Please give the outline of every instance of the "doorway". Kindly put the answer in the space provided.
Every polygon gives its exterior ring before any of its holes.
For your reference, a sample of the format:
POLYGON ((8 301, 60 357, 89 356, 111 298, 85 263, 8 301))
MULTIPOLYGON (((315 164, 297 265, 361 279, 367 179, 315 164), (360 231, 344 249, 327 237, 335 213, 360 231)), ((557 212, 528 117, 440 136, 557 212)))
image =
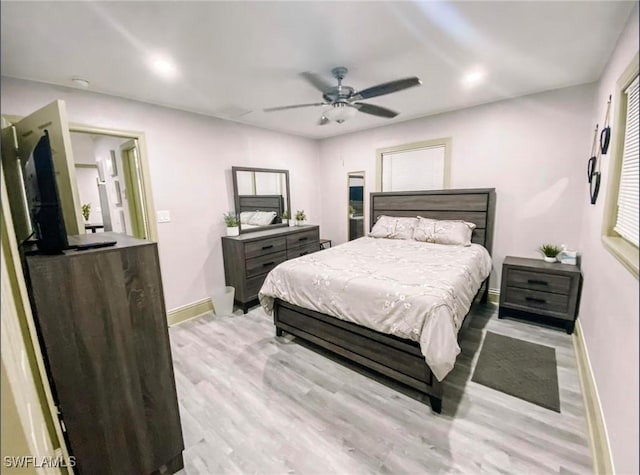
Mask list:
POLYGON ((145 239, 150 235, 147 216, 143 198, 143 187, 139 148, 137 140, 126 137, 89 132, 76 131, 72 129, 70 133, 80 202, 83 213, 85 233, 115 232, 145 239))
POLYGON ((364 201, 365 175, 364 171, 348 172, 348 240, 350 241, 364 236, 364 229, 365 225, 364 218, 364 201))

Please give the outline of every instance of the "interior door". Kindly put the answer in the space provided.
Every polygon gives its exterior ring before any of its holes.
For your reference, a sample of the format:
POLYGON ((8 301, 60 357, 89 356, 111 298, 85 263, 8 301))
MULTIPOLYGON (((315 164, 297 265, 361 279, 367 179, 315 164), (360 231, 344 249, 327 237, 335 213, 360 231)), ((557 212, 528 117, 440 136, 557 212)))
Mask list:
POLYGON ((130 140, 121 146, 121 153, 123 173, 125 182, 126 197, 132 226, 131 235, 143 239, 149 239, 148 224, 148 219, 143 202, 142 175, 138 145, 136 140, 130 140))
POLYGON ((17 238, 20 243, 29 237, 32 232, 25 199, 22 177, 22 164, 29 156, 46 129, 49 133, 60 201, 67 234, 71 235, 85 233, 77 185, 65 104, 63 100, 57 100, 2 130, 2 160, 9 200, 17 238))

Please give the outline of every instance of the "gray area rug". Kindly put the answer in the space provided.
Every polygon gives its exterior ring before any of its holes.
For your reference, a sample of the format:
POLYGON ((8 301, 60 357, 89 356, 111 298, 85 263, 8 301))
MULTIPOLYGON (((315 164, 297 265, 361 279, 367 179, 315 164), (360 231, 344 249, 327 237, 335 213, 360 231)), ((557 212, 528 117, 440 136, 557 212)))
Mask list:
POLYGON ((475 370, 472 381, 560 413, 560 406, 556 357, 554 348, 533 343, 487 331, 475 370))

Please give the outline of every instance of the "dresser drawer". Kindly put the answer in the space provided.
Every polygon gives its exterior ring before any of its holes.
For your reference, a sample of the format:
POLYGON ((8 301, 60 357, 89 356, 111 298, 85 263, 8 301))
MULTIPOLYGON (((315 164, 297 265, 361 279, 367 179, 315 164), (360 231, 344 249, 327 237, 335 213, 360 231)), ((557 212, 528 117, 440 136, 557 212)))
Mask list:
POLYGON ((509 269, 507 275, 507 286, 561 294, 568 295, 571 288, 571 280, 570 276, 550 274, 539 272, 515 269, 509 269))
POLYGON ((319 233, 317 229, 296 233, 291 234, 286 237, 287 241, 287 248, 290 249, 294 248, 294 247, 306 245, 312 243, 313 241, 318 242, 318 248, 319 246, 319 233))
POLYGON ((559 318, 563 318, 573 320, 573 315, 568 316, 569 304, 569 299, 567 295, 557 294, 513 287, 507 287, 503 302, 506 305, 513 305, 525 310, 536 312, 547 312, 552 313, 559 318))
POLYGON ((259 275, 268 273, 273 268, 287 259, 287 254, 285 250, 281 252, 268 254, 246 260, 246 277, 249 278, 259 275))
POLYGON ((320 250, 319 242, 316 241, 309 244, 291 249, 287 250, 287 259, 291 259, 299 257, 316 252, 320 250))
POLYGON ((260 241, 249 242, 244 245, 245 258, 247 259, 272 253, 283 251, 285 251, 287 246, 287 239, 284 237, 278 237, 260 240, 260 241))

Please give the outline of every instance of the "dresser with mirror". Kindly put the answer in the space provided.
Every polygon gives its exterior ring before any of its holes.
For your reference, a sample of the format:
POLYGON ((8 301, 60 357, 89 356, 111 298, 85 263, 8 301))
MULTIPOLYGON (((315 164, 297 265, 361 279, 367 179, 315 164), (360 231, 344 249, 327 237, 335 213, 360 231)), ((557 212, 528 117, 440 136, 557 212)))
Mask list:
POLYGON ((288 170, 240 167, 232 167, 235 209, 239 222, 240 236, 222 236, 222 244, 226 285, 235 287, 235 302, 246 312, 252 306, 258 303, 258 293, 269 271, 284 261, 306 255, 320 250, 319 226, 315 225, 290 226, 285 217, 285 211, 291 216, 290 199, 289 174, 288 170))

